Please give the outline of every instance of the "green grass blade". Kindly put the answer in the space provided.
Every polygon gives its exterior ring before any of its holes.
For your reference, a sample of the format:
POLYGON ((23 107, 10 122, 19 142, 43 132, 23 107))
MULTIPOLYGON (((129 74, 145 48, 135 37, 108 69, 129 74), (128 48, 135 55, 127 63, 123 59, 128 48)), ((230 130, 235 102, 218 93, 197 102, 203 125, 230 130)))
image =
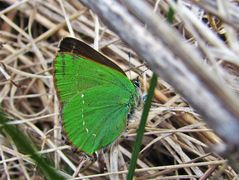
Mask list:
POLYGON ((172 7, 170 5, 167 15, 167 21, 172 24, 174 19, 174 11, 172 7))
POLYGON ((35 162, 35 163, 40 170, 41 170, 43 177, 45 177, 47 179, 54 179, 61 180, 66 179, 58 173, 56 171, 53 167, 48 164, 50 164, 46 159, 42 157, 37 153, 36 149, 30 139, 17 128, 17 126, 8 124, 7 123, 9 120, 0 109, 0 133, 4 133, 11 137, 13 141, 17 147, 20 152, 30 156, 35 162))
POLYGON ((140 124, 138 130, 134 147, 130 164, 129 171, 127 177, 128 180, 130 180, 133 178, 134 170, 135 172, 136 163, 139 153, 143 136, 144 132, 144 130, 148 115, 151 105, 151 101, 153 97, 154 91, 157 81, 157 75, 155 74, 153 74, 150 84, 150 88, 149 89, 148 94, 144 107, 143 112, 141 118, 140 124))
MULTIPOLYGON (((150 108, 151 104, 151 101, 153 97, 154 89, 156 85, 157 81, 157 77, 154 73, 153 76, 151 80, 150 86, 147 99, 145 104, 139 127, 134 147, 130 164, 129 171, 127 176, 127 180, 132 180, 136 166, 136 164, 140 149, 144 131, 145 126, 150 108)), ((172 7, 169 7, 169 9, 167 15, 167 21, 172 24, 173 22, 175 12, 174 11, 172 7)))

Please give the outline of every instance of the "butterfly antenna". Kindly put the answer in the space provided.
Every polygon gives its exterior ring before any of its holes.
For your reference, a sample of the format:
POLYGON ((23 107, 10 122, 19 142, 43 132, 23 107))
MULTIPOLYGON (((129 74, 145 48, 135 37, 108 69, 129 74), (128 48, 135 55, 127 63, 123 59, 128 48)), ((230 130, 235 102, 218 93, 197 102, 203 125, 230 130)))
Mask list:
POLYGON ((133 70, 136 74, 137 72, 138 76, 141 76, 144 72, 148 70, 148 68, 145 70, 143 71, 138 69, 140 68, 146 65, 144 64, 146 63, 144 63, 140 65, 135 67, 132 67, 132 64, 130 64, 130 68, 126 69, 125 72, 126 72, 133 70))
POLYGON ((139 75, 137 76, 141 76, 145 71, 141 72, 141 70, 139 70, 139 68, 145 66, 145 64, 144 63, 138 66, 134 67, 132 63, 131 64, 132 54, 129 50, 128 55, 129 59, 129 63, 127 64, 129 64, 129 68, 126 70, 125 71, 125 72, 129 72, 129 74, 130 78, 128 79, 132 79, 131 74, 131 70, 132 70, 137 74, 139 75))

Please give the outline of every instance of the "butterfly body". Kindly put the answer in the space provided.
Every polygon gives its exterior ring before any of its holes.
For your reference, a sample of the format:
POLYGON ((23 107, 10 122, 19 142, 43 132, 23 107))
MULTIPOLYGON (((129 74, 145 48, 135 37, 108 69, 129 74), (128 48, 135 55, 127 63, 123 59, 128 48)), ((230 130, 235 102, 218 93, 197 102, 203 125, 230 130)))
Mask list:
MULTIPOLYGON (((77 50, 72 50, 65 48, 65 44, 69 43, 69 41, 74 41, 74 47, 82 48, 81 41, 70 38, 64 39, 60 46, 60 50, 56 57, 54 64, 54 81, 59 100, 61 101, 62 107, 62 115, 63 127, 69 140, 77 147, 88 154, 91 154, 113 142, 124 130, 126 126, 127 118, 128 114, 136 104, 138 97, 136 89, 132 83, 118 66, 106 58, 103 63, 96 61, 97 57, 92 56, 86 57, 88 53, 77 53, 77 50), (107 65, 109 64, 114 64, 113 67, 107 65)), ((90 48, 96 55, 98 52, 86 45, 85 49, 90 48)))

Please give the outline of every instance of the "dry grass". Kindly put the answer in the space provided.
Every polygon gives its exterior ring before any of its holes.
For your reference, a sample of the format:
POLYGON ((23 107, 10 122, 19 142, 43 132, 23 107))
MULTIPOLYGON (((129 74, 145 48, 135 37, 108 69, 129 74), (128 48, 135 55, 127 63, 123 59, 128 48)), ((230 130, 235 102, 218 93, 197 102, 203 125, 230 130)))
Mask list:
MULTIPOLYGON (((104 26, 94 14, 77 1, 64 1, 63 6, 69 19, 67 27, 65 17, 59 1, 49 0, 44 1, 36 0, 24 0, 20 2, 13 0, 0 2, 0 46, 0 63, 0 102, 5 111, 15 119, 12 123, 17 124, 30 136, 39 149, 39 153, 45 154, 52 159, 56 168, 64 172, 70 178, 83 177, 116 178, 118 173, 120 178, 125 178, 127 168, 131 154, 136 130, 138 125, 139 115, 135 117, 136 121, 130 122, 128 128, 120 140, 120 144, 116 143, 107 152, 101 152, 99 161, 92 164, 72 147, 67 145, 61 127, 58 101, 55 92, 52 75, 52 63, 56 53, 59 40, 63 37, 75 33, 76 37, 80 38, 98 48, 113 59, 122 69, 126 70, 131 79, 136 77, 136 72, 142 72, 147 69, 132 50, 122 43, 118 37, 104 26), (132 56, 129 63, 129 51, 132 56)), ((167 83, 160 79, 157 88, 154 101, 147 124, 143 145, 137 167, 137 179, 148 179, 152 178, 165 179, 191 179, 212 177, 226 179, 232 179, 237 177, 237 173, 227 165, 226 160, 216 154, 210 152, 210 148, 222 143, 222 140, 209 129, 200 117, 167 83)), ((0 173, 2 179, 31 179, 40 176, 31 160, 26 155, 20 154, 10 139, 0 136, 0 173)), ((209 57, 209 64, 221 65, 218 73, 227 73, 227 77, 233 89, 238 90, 238 61, 225 61, 211 62, 209 57)), ((233 37, 235 30, 229 26, 224 26, 220 20, 198 9, 194 9, 194 13, 200 12, 204 21, 207 21, 209 27, 221 37, 225 39, 225 28, 233 34, 227 38, 233 37)), ((196 38, 196 34, 189 30, 190 26, 185 27, 179 16, 175 24, 178 29, 190 43, 200 44, 204 47, 205 43, 201 37, 196 38)), ((148 88, 148 80, 152 73, 149 69, 143 75, 143 91, 148 88)), ((163 1, 154 9, 164 15, 169 5, 163 1)), ((230 49, 237 47, 238 43, 233 39, 230 49)), ((227 47, 227 42, 223 41, 223 45, 227 47)), ((225 56, 230 55, 221 53, 225 56)))

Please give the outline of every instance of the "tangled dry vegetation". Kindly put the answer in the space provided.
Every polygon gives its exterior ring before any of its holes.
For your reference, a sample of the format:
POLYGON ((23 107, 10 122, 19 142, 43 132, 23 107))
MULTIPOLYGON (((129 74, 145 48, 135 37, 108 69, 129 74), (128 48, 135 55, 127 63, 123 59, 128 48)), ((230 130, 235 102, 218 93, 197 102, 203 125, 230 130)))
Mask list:
MULTIPOLYGON (((149 67, 127 45, 122 42, 118 36, 107 28, 95 14, 78 1, 34 0, 1 0, 0 5, 0 69, 0 98, 1 106, 7 114, 13 118, 12 124, 17 124, 32 140, 38 148, 40 154, 51 159, 55 167, 68 178, 81 178, 85 176, 101 179, 126 179, 126 174, 139 121, 140 115, 136 114, 133 121, 129 123, 127 130, 118 141, 106 150, 99 153, 99 160, 93 163, 67 143, 62 132, 59 109, 59 105, 55 92, 52 75, 52 63, 58 49, 57 45, 62 38, 70 35, 71 27, 76 37, 92 45, 98 46, 99 50, 113 59, 121 68, 127 72, 130 78, 135 78, 138 74, 142 74, 142 90, 146 91, 152 73, 149 67), (66 24, 67 16, 70 23, 66 24)), ((142 149, 137 164, 136 179, 204 179, 208 178, 233 179, 238 178, 237 171, 229 166, 226 159, 214 152, 223 142, 206 124, 199 114, 189 106, 185 99, 175 92, 174 88, 159 77, 158 83, 153 103, 145 130, 145 134, 142 144, 142 149)), ((161 18, 165 18, 170 5, 176 9, 173 25, 186 41, 196 47, 203 55, 203 59, 199 59, 200 63, 211 68, 215 76, 221 77, 225 87, 238 93, 238 24, 232 23, 239 19, 235 15, 226 25, 220 13, 206 4, 194 5, 198 1, 180 0, 176 5, 174 1, 166 0, 156 1, 150 0, 148 2, 161 18), (177 8, 179 3, 182 8, 177 8), (210 48, 206 47, 210 43, 210 48)), ((29 179, 40 178, 41 174, 37 171, 36 166, 28 156, 20 152, 12 142, 10 138, 1 135, 0 158, 0 171, 1 179, 29 179)), ((237 1, 231 1, 232 5, 237 7, 237 1)))

